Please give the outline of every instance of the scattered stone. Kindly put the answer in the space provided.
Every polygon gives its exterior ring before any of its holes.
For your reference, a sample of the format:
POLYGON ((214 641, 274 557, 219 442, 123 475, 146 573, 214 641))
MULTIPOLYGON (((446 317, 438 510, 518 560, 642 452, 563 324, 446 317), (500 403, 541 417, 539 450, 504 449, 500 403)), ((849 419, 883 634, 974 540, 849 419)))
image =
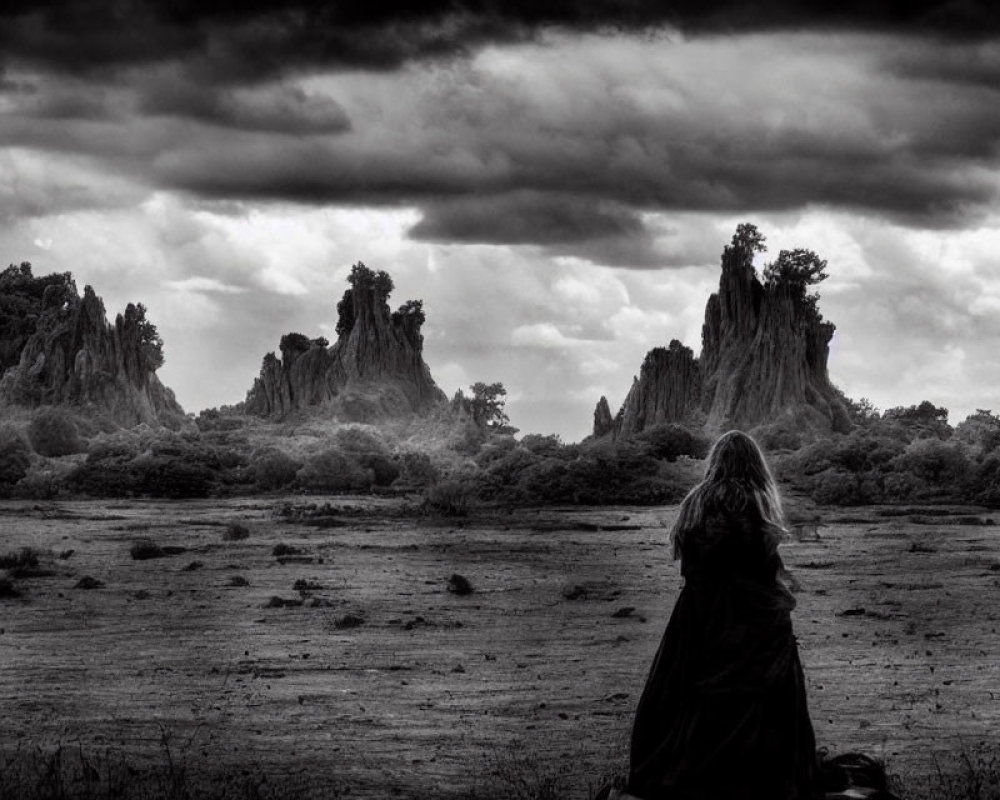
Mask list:
POLYGON ((465 577, 456 573, 451 575, 448 581, 448 591, 454 594, 461 596, 472 594, 474 590, 469 580, 465 577))
POLYGON ((147 538, 134 541, 130 548, 130 554, 133 560, 145 560, 164 557, 166 554, 163 549, 150 539, 147 538))
POLYGON ((631 617, 636 608, 627 606, 619 609, 612 614, 612 618, 626 618, 631 617))
POLYGON ((268 602, 264 607, 269 608, 296 607, 303 605, 303 600, 300 598, 288 599, 277 596, 272 596, 268 602))
POLYGON ((572 584, 565 586, 562 590, 562 596, 568 600, 589 600, 612 601, 621 595, 622 590, 607 581, 588 581, 580 584, 572 584))

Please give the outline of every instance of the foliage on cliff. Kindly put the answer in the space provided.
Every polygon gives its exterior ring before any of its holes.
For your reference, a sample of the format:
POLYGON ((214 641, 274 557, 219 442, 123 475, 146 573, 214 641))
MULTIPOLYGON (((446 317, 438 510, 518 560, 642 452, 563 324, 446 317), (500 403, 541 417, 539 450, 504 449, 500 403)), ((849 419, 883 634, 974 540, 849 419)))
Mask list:
POLYGON ((792 417, 798 426, 820 431, 846 430, 850 427, 842 396, 829 381, 827 371, 828 346, 835 328, 818 313, 818 295, 808 290, 826 278, 826 262, 809 249, 784 250, 758 274, 753 262, 754 256, 765 251, 765 237, 752 224, 743 223, 723 251, 719 290, 707 300, 700 356, 674 339, 667 348, 655 348, 646 355, 641 370, 609 430, 603 410, 595 411, 594 436, 634 434, 659 423, 680 423, 717 432, 730 427, 751 428, 792 417))
POLYGON ((33 407, 67 405, 89 413, 105 416, 124 426, 139 423, 176 425, 184 413, 169 390, 160 383, 154 372, 164 364, 163 341, 142 304, 129 303, 109 326, 103 303, 88 285, 81 297, 69 272, 35 278, 30 264, 25 262, 0 272, 0 405, 33 407))
POLYGON ((360 262, 353 266, 347 280, 349 285, 337 305, 337 340, 331 347, 323 337, 311 339, 300 333, 289 333, 281 339, 281 358, 270 352, 264 358, 260 374, 246 398, 245 408, 250 413, 266 417, 283 417, 296 410, 319 409, 332 417, 348 421, 366 422, 414 414, 425 414, 444 403, 446 398, 436 385, 422 356, 425 314, 421 300, 409 300, 391 312, 387 301, 394 287, 391 277, 384 271, 375 271, 360 262))

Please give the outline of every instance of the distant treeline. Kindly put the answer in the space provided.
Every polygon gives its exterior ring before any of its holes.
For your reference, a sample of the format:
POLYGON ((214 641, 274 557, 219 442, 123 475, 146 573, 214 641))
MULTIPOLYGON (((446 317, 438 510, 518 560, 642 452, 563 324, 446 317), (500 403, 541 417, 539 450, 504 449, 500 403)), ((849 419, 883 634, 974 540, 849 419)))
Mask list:
MULTIPOLYGON (((678 502, 700 477, 702 461, 712 441, 702 432, 662 423, 632 436, 565 444, 555 435, 528 434, 517 438, 506 425, 493 425, 473 414, 460 419, 449 413, 383 425, 344 425, 314 417, 271 424, 233 411, 206 411, 177 432, 140 426, 129 431, 98 422, 61 407, 47 407, 0 427, 0 494, 18 497, 107 496, 184 498, 277 492, 328 493, 421 493, 430 510, 461 514, 476 502, 494 505, 601 504, 668 504, 678 502)), ((821 504, 852 505, 921 501, 974 503, 1000 507, 1000 417, 982 409, 952 429, 947 410, 927 402, 880 413, 864 401, 853 404, 855 430, 802 442, 802 432, 773 424, 756 431, 781 481, 821 504)))

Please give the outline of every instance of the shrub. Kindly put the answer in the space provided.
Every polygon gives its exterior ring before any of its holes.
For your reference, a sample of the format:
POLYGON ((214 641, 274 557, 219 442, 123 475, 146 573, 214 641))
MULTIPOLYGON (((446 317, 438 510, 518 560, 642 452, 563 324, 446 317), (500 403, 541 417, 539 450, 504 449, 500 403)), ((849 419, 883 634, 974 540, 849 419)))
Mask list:
POLYGON ((13 484, 23 479, 28 473, 30 466, 30 448, 26 441, 11 427, 5 427, 0 430, 0 484, 13 484))
POLYGON ((622 442, 603 441, 583 446, 562 446, 558 450, 547 448, 551 455, 541 456, 519 446, 503 457, 492 462, 475 479, 478 494, 485 499, 542 504, 670 503, 679 501, 694 482, 682 471, 678 472, 670 463, 657 460, 651 456, 646 443, 631 440, 622 442))
POLYGON ((562 449, 563 445, 560 438, 557 434, 544 435, 540 434, 525 434, 520 441, 520 446, 534 454, 542 456, 554 456, 562 449))
POLYGON ((883 482, 883 499, 888 502, 905 502, 919 499, 926 496, 928 489, 927 483, 911 473, 905 472, 894 472, 886 475, 883 482))
POLYGON ((449 577, 447 588, 449 592, 461 596, 472 594, 474 590, 470 581, 464 576, 455 572, 449 577))
POLYGON ((285 543, 278 543, 272 550, 272 556, 279 557, 298 555, 302 553, 300 549, 285 543))
POLYGON ((401 472, 399 480, 406 485, 417 487, 423 487, 432 484, 440 479, 440 471, 436 468, 428 455, 422 452, 406 451, 400 455, 401 472))
POLYGON ((310 458, 296 474, 297 483, 308 489, 322 491, 345 491, 369 489, 374 481, 374 472, 364 469, 352 458, 338 449, 331 448, 310 458))
POLYGON ((162 457, 154 457, 145 461, 139 468, 135 487, 138 492, 154 497, 160 497, 176 499, 185 498, 199 498, 208 497, 212 492, 215 476, 210 469, 199 463, 190 463, 181 459, 162 457))
POLYGON ((952 440, 977 449, 982 454, 990 453, 1000 447, 1000 416, 992 414, 990 410, 978 409, 976 413, 969 416, 955 427, 952 440))
POLYGON ((137 476, 131 462, 138 456, 138 449, 133 443, 120 440, 112 440, 95 443, 90 447, 85 462, 75 469, 67 478, 67 484, 72 488, 90 495, 105 497, 117 497, 128 496, 134 493, 136 489, 137 476))
POLYGON ((753 437, 764 450, 771 452, 782 450, 799 450, 803 445, 802 430, 797 426, 785 424, 779 422, 758 427, 752 431, 753 437))
POLYGON ((37 567, 39 563, 39 554, 37 550, 29 547, 22 547, 19 550, 0 555, 0 569, 14 570, 37 567))
POLYGON ((455 516, 465 515, 468 511, 472 494, 471 488, 462 482, 455 480, 448 480, 434 484, 427 489, 426 502, 429 507, 444 514, 455 516))
POLYGON ((265 606, 267 608, 297 607, 302 606, 304 601, 300 598, 288 599, 273 595, 265 606))
POLYGON ((249 539, 250 533, 249 528, 239 523, 229 523, 223 536, 224 540, 229 541, 234 541, 249 539))
POLYGON ((470 420, 459 424, 448 439, 448 447, 458 453, 464 455, 476 455, 487 440, 488 435, 485 430, 470 420))
POLYGON ((304 465, 282 451, 274 448, 269 448, 255 457, 251 463, 252 474, 258 487, 265 490, 277 490, 287 487, 295 481, 297 471, 304 465))
POLYGON ((352 427, 338 429, 334 438, 336 445, 346 454, 353 458, 362 469, 371 470, 373 483, 378 486, 389 486, 401 475, 401 469, 392 459, 388 448, 383 441, 370 431, 360 427, 352 427))
MULTIPOLYGON (((487 467, 498 462, 521 446, 512 435, 494 435, 489 438, 474 457, 475 463, 480 466, 487 467)), ((531 451, 527 446, 520 449, 531 451)), ((535 435, 528 435, 530 444, 530 437, 535 435)))
POLYGON ((967 482, 966 489, 969 498, 975 502, 994 508, 1000 507, 1000 453, 992 452, 974 467, 967 482))
POLYGON ((129 552, 133 560, 145 560, 164 557, 167 553, 158 545, 149 538, 137 540, 131 545, 129 552))
POLYGON ((839 469, 828 469, 816 477, 814 481, 811 496, 814 501, 821 504, 836 505, 861 505, 865 502, 861 494, 860 482, 856 476, 839 469))
POLYGON ((668 423, 655 425, 645 430, 635 438, 639 443, 644 444, 652 457, 669 461, 674 461, 681 456, 687 456, 700 459, 707 455, 710 444, 707 438, 700 434, 696 434, 681 425, 668 423))
POLYGON ((892 466, 897 471, 911 473, 931 485, 941 487, 954 487, 964 479, 969 467, 968 460, 961 446, 934 438, 923 438, 911 442, 902 453, 893 459, 892 466))
POLYGON ((28 436, 34 450, 41 455, 48 457, 58 457, 86 451, 86 443, 81 439, 76 425, 69 413, 64 409, 56 407, 44 407, 37 412, 28 427, 28 436))

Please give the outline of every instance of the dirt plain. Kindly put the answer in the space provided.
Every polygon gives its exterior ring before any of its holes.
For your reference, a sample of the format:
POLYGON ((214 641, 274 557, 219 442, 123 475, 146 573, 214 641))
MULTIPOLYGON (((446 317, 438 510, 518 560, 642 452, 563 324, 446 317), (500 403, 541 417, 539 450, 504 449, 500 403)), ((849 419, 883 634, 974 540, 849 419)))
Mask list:
MULTIPOLYGON (((585 798, 608 770, 621 765, 634 707, 681 582, 666 539, 675 507, 518 510, 444 520, 410 513, 407 499, 294 497, 229 500, 0 502, 0 553, 28 546, 49 552, 39 574, 14 580, 23 597, 0 599, 0 695, 4 750, 63 747, 123 751, 138 759, 160 759, 165 747, 208 780, 225 771, 255 768, 295 789, 288 796, 413 797, 501 797, 512 780, 559 780, 585 798), (133 560, 129 548, 142 537, 182 551, 158 559, 133 560), (457 572, 474 590, 464 595, 449 591, 449 577, 457 572), (225 540, 228 523, 246 525, 247 539, 225 540), (279 559, 272 552, 281 543, 300 551, 279 559), (76 588, 86 575, 103 584, 91 589, 76 588)), ((783 558, 801 583, 795 618, 818 742, 834 751, 861 750, 886 759, 892 772, 931 774, 938 756, 1000 741, 1000 533, 986 511, 945 517, 920 509, 821 510, 820 539, 782 544, 783 558)))

